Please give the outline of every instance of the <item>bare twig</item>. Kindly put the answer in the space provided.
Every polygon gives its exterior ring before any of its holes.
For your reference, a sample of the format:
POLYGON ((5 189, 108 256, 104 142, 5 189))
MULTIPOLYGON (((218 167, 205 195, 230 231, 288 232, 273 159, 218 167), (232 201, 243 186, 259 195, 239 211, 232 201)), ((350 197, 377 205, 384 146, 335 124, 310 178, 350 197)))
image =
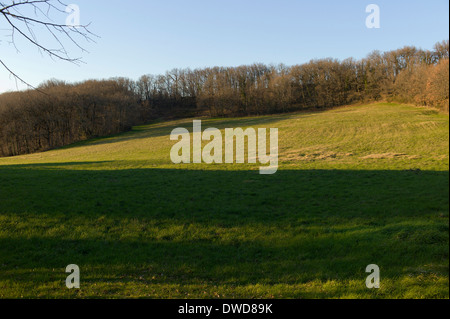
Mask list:
MULTIPOLYGON (((96 42, 92 39, 97 36, 89 31, 89 25, 84 25, 70 26, 65 24, 55 23, 50 17, 50 12, 55 12, 66 15, 65 9, 67 6, 60 0, 27 0, 13 1, 0 1, 0 19, 4 19, 10 30, 11 43, 16 47, 16 37, 20 37, 33 46, 43 53, 48 54, 51 58, 77 64, 82 63, 81 58, 74 58, 70 56, 64 43, 68 42, 73 44, 83 52, 88 52, 80 44, 80 39, 87 42, 96 42), (55 41, 57 47, 50 47, 42 43, 36 34, 35 30, 38 26, 42 27, 55 41)), ((35 88, 8 67, 4 61, 0 59, 0 65, 12 76, 17 80, 29 87, 35 89, 35 88)))

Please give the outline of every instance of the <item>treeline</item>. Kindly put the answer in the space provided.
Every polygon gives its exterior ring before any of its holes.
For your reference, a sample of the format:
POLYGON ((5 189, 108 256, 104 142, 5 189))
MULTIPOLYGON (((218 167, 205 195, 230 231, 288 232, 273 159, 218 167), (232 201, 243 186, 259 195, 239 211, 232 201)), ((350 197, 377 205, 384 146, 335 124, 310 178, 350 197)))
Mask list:
POLYGON ((97 136, 109 135, 127 130, 132 126, 160 117, 186 117, 199 115, 220 116, 237 116, 271 114, 314 108, 326 108, 360 102, 390 100, 440 108, 448 112, 449 102, 449 41, 444 41, 435 45, 432 51, 409 47, 383 53, 375 51, 362 60, 349 59, 342 61, 331 59, 314 60, 306 64, 291 66, 268 66, 263 64, 235 67, 219 67, 199 69, 175 69, 163 75, 144 75, 137 81, 122 78, 105 81, 89 81, 78 84, 69 84, 58 81, 50 81, 33 90, 0 95, 0 156, 16 155, 50 149, 97 136))
POLYGON ((284 65, 272 66, 257 64, 249 66, 208 68, 196 70, 184 69, 176 69, 159 76, 147 75, 140 78, 136 85, 136 91, 145 106, 154 110, 176 110, 197 109, 208 110, 210 116, 224 116, 269 114, 309 108, 324 108, 366 101, 389 100, 397 100, 448 109, 448 74, 449 42, 445 41, 435 45, 434 51, 429 51, 408 47, 383 53, 374 52, 361 60, 348 59, 343 61, 331 59, 314 60, 308 63, 289 67, 284 65))
POLYGON ((35 90, 21 92, 7 93, 0 96, 0 156, 11 156, 51 149, 94 137, 110 135, 128 130, 137 123, 139 116, 139 107, 130 81, 126 79, 118 79, 106 81, 89 81, 74 85, 58 81, 48 81, 35 90))

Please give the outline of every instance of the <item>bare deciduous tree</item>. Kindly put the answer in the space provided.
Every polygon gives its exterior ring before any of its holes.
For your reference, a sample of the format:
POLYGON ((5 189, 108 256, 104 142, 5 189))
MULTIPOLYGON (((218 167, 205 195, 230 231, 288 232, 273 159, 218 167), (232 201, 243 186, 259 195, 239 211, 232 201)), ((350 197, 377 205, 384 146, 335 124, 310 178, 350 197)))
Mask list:
POLYGON ((373 52, 362 60, 347 59, 342 61, 329 58, 294 66, 256 64, 237 67, 218 67, 199 69, 176 69, 159 76, 149 75, 143 76, 137 82, 124 78, 118 78, 107 81, 90 81, 74 84, 52 80, 41 85, 37 88, 46 95, 31 90, 0 95, 0 156, 16 155, 49 149, 92 137, 112 134, 128 130, 132 126, 146 123, 155 118, 186 118, 200 115, 221 116, 237 116, 271 114, 305 109, 334 107, 358 102, 382 100, 404 102, 436 107, 448 111, 449 99, 449 69, 448 50, 445 41, 436 46, 435 51, 425 51, 411 46, 388 52, 373 52))
MULTIPOLYGON (((69 43, 80 49, 83 53, 87 51, 80 45, 80 41, 95 42, 92 38, 96 36, 88 30, 88 25, 68 25, 64 23, 54 21, 51 16, 55 15, 59 16, 57 21, 63 20, 65 23, 67 15, 66 8, 68 6, 59 0, 32 0, 6 1, 2 0, 0 3, 0 22, 5 25, 9 31, 10 43, 15 46, 17 51, 16 40, 20 37, 33 47, 37 48, 40 52, 49 55, 52 59, 61 60, 77 64, 81 62, 81 58, 73 58, 66 48, 69 43), (52 38, 53 44, 46 43, 43 38, 52 38)), ((0 65, 8 71, 12 77, 26 85, 35 88, 10 68, 0 56, 0 65)))

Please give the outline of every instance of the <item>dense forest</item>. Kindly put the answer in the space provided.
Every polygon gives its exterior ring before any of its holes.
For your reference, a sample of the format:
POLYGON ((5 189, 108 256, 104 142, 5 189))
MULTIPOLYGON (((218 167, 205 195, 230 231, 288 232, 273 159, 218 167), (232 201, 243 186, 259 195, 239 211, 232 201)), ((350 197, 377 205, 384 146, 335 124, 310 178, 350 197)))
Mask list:
POLYGON ((120 78, 71 84, 55 80, 48 81, 34 90, 7 93, 0 95, 0 156, 12 156, 51 149, 94 137, 109 135, 129 130, 134 125, 141 124, 157 118, 176 118, 202 115, 215 116, 238 116, 271 114, 315 108, 327 108, 355 103, 386 100, 436 107, 448 112, 449 104, 449 40, 437 43, 432 51, 409 47, 383 53, 376 51, 361 60, 348 59, 341 61, 334 59, 313 60, 306 64, 291 66, 268 66, 263 64, 235 67, 219 67, 199 69, 175 69, 163 75, 145 75, 136 81, 120 78))

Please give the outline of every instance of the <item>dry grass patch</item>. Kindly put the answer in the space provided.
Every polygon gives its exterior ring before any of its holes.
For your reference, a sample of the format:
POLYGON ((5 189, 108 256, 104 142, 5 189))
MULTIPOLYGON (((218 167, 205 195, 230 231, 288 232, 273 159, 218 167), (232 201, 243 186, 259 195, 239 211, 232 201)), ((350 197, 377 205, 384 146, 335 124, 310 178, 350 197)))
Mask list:
POLYGON ((400 153, 385 153, 381 154, 371 154, 360 158, 365 159, 392 159, 401 158, 412 159, 420 159, 420 156, 416 155, 411 155, 400 153))

